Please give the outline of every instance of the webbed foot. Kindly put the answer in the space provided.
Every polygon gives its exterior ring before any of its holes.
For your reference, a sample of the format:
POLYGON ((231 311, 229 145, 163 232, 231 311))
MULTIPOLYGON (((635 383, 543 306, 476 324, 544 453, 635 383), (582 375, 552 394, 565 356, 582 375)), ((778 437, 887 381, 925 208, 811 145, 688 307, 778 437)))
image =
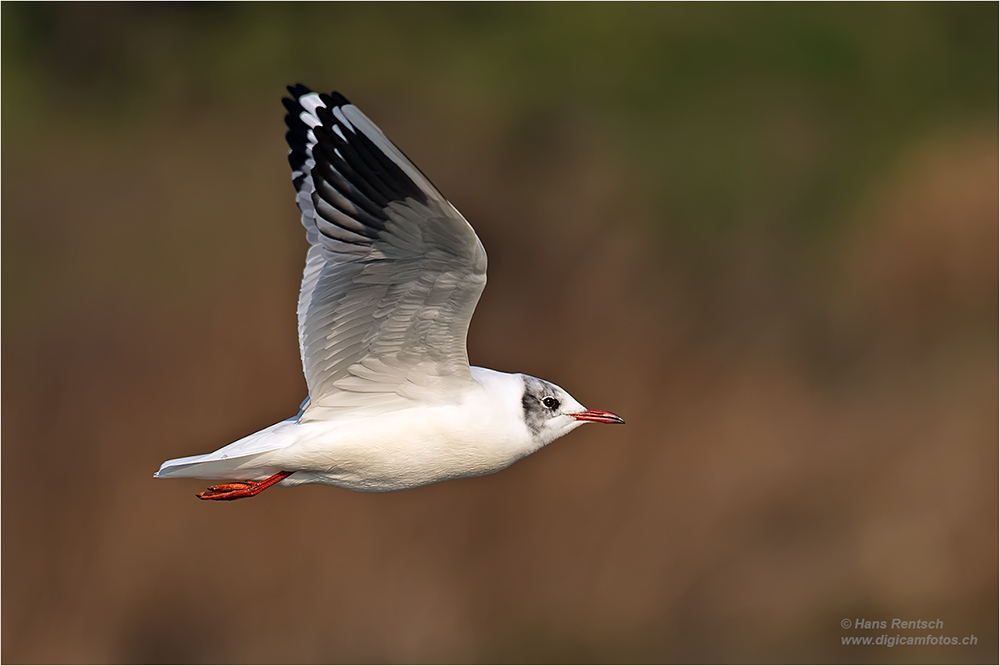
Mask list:
POLYGON ((280 472, 260 482, 247 481, 221 484, 210 486, 207 490, 197 494, 198 498, 204 500, 233 500, 254 496, 291 475, 294 472, 280 472))

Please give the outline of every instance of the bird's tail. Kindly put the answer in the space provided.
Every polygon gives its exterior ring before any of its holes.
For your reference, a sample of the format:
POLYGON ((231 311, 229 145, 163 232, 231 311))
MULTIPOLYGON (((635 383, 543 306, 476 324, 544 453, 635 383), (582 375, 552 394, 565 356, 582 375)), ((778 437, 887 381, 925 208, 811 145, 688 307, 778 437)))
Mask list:
POLYGON ((296 418, 285 420, 211 453, 174 459, 164 462, 153 478, 194 478, 228 480, 262 480, 283 470, 269 467, 267 459, 269 453, 287 446, 295 441, 296 418))

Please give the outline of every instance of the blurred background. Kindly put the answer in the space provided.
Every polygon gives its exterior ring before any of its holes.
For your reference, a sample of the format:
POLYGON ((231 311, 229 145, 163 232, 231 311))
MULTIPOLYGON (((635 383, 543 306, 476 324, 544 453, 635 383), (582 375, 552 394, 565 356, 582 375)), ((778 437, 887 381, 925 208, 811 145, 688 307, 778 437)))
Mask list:
POLYGON ((2 4, 3 320, 2 658, 4 662, 993 662, 998 653, 998 4, 788 4, 54 4, 2 4), (295 304, 306 247, 285 157, 282 94, 292 82, 345 93, 393 138, 475 226, 490 256, 490 279, 468 337, 472 363, 552 379, 589 406, 623 414, 626 427, 586 427, 499 474, 380 496, 320 487, 273 490, 249 502, 199 503, 202 480, 154 481, 151 475, 166 458, 207 452, 295 413, 305 393, 296 340, 295 304), (942 619, 939 635, 978 638, 974 647, 843 647, 842 636, 924 635, 924 631, 843 631, 841 620, 942 619))

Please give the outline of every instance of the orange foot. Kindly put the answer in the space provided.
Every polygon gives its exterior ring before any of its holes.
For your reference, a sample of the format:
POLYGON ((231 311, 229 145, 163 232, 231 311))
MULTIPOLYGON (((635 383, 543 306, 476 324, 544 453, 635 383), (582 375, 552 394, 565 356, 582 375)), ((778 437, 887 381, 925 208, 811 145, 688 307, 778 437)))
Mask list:
POLYGON ((247 481, 210 486, 206 491, 196 494, 198 498, 204 500, 232 500, 254 496, 291 475, 294 472, 280 472, 260 482, 247 481))

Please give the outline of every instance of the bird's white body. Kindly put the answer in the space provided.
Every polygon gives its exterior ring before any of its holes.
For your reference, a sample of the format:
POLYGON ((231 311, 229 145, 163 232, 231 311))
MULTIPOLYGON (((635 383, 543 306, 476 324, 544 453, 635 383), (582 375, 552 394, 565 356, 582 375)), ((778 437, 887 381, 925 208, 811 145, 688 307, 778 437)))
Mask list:
MULTIPOLYGON (((262 480, 280 471, 295 471, 280 486, 320 483, 358 491, 383 492, 402 490, 451 479, 478 476, 499 471, 584 423, 566 415, 557 426, 540 438, 533 433, 523 418, 524 377, 473 366, 474 387, 463 393, 461 401, 392 411, 384 414, 304 422, 292 417, 209 454, 166 461, 156 478, 192 477, 223 480, 262 480)), ((568 411, 583 411, 582 405, 567 403, 568 411)))
POLYGON ((297 202, 309 245, 298 306, 300 352, 309 394, 298 415, 208 454, 169 460, 155 473, 157 478, 191 477, 246 482, 216 486, 199 495, 202 499, 234 499, 253 495, 271 485, 327 484, 354 490, 380 492, 402 490, 450 479, 483 475, 501 470, 587 422, 624 423, 617 415, 585 408, 558 386, 530 376, 469 367, 465 341, 470 319, 486 282, 486 252, 470 224, 360 110, 338 94, 319 95, 300 85, 289 88, 292 98, 286 98, 289 156, 297 202))

